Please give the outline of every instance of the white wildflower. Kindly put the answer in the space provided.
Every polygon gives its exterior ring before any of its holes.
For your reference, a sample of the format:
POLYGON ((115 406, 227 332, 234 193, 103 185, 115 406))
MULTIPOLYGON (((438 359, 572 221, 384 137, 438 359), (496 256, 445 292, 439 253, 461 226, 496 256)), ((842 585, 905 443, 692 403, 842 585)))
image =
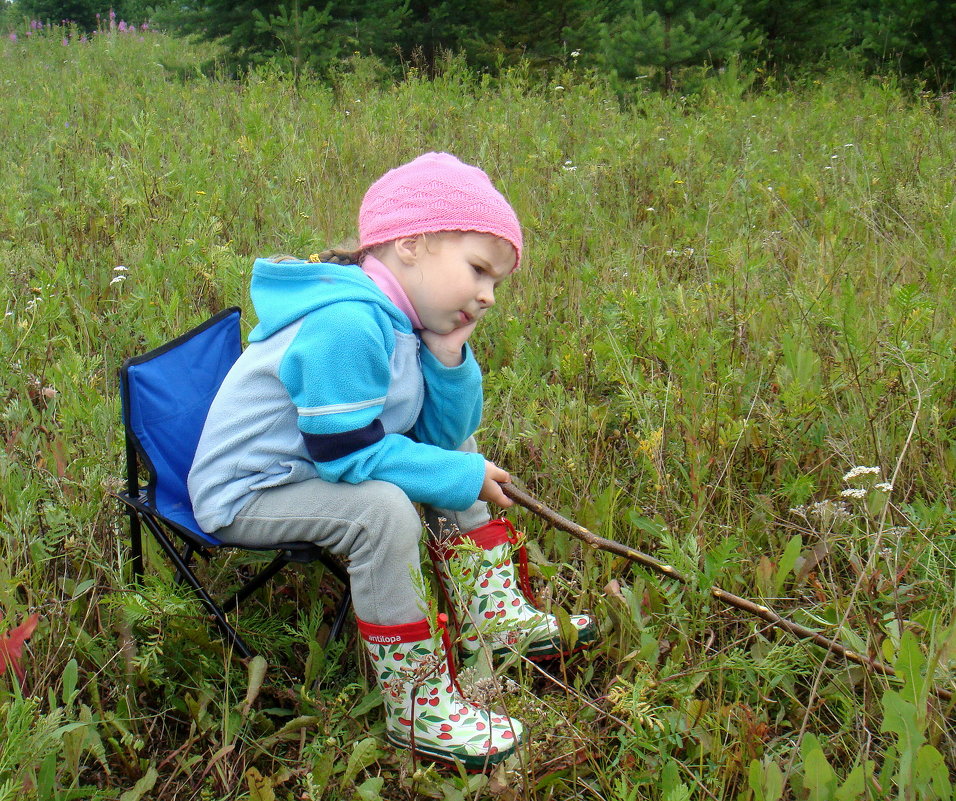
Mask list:
POLYGON ((849 507, 844 502, 834 502, 830 500, 825 500, 811 504, 807 511, 808 516, 818 519, 826 526, 848 519, 851 515, 849 507))
POLYGON ((650 206, 649 207, 645 207, 645 211, 650 212, 655 212, 656 210, 654 207, 650 206))
POLYGON ((123 265, 119 265, 112 270, 115 272, 128 272, 128 267, 127 267, 123 265))
POLYGON ((122 282, 126 280, 126 276, 124 275, 117 275, 110 281, 110 285, 122 282))
POLYGON ((843 476, 843 481, 848 482, 861 476, 870 475, 879 476, 881 471, 879 467, 855 466, 843 476))
POLYGON ((861 499, 865 497, 867 493, 867 488, 849 488, 841 491, 841 497, 856 499, 861 499))
POLYGON ((555 85, 553 88, 554 91, 562 91, 566 88, 562 85, 555 85))
POLYGON ((578 50, 572 50, 570 54, 572 58, 578 58, 580 55, 580 51, 578 50))
POLYGON ((889 482, 881 482, 874 485, 875 489, 888 494, 893 490, 893 484, 889 482))

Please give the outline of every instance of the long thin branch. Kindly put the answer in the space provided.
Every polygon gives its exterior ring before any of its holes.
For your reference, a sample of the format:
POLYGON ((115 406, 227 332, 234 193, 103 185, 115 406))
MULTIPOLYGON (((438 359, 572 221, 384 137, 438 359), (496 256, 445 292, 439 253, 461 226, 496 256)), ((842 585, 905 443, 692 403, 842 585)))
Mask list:
MULTIPOLYGON (((564 517, 525 491, 512 484, 503 484, 503 493, 516 503, 542 518, 551 525, 576 537, 592 548, 609 552, 637 563, 659 574, 685 585, 691 584, 688 578, 673 567, 663 563, 651 556, 626 546, 619 542, 602 537, 564 517)), ((894 669, 880 661, 858 653, 839 642, 781 616, 768 607, 730 593, 717 586, 712 586, 709 591, 714 598, 729 606, 760 618, 775 627, 799 639, 808 640, 824 649, 860 666, 873 673, 893 677, 897 675, 894 669)), ((949 704, 953 699, 952 691, 935 686, 931 689, 937 697, 949 704)))

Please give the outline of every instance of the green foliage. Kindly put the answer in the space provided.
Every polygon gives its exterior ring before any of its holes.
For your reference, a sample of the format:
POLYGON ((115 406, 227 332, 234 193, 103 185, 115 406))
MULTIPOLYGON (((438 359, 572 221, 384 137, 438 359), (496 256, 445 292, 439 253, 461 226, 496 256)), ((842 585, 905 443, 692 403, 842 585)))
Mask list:
MULTIPOLYGON (((946 99, 906 94, 897 83, 836 72, 792 90, 739 91, 719 75, 684 97, 641 93, 622 106, 613 90, 574 63, 543 85, 519 67, 480 79, 455 60, 428 81, 415 69, 400 83, 381 85, 379 63, 358 59, 329 86, 303 73, 296 84, 265 64, 235 82, 200 75, 209 51, 158 34, 102 36, 64 46, 60 30, 0 44, 0 132, 9 168, 1 173, 0 381, 0 616, 13 622, 36 610, 42 621, 25 654, 26 692, 0 675, 0 791, 20 798, 281 797, 603 798, 946 798, 956 747, 930 686, 951 686, 956 665, 952 614, 956 581, 956 465, 952 167, 956 126, 946 99), (252 257, 275 252, 312 253, 350 238, 362 192, 382 171, 426 149, 449 149, 491 171, 525 223, 527 257, 472 340, 486 374, 482 448, 546 501, 596 531, 672 561, 694 581, 683 589, 513 512, 531 542, 531 573, 546 601, 571 611, 594 610, 602 624, 603 644, 546 674, 522 662, 509 666, 505 707, 530 726, 521 771, 470 778, 412 761, 384 745, 380 697, 363 675, 354 642, 325 649, 327 580, 304 570, 260 595, 236 621, 264 658, 246 665, 228 659, 195 603, 149 550, 147 582, 131 587, 124 520, 109 493, 120 481, 117 370, 125 357, 159 344, 225 306, 239 304, 254 323, 247 292, 252 257), (896 667, 898 679, 871 676, 721 607, 706 591, 713 584, 760 602, 896 667), (881 469, 843 480, 855 465, 881 469)), ((207 578, 223 594, 256 564, 238 556, 207 578)))
POLYGON ((664 75, 664 87, 671 90, 674 84, 674 70, 678 67, 706 64, 718 64, 753 48, 757 38, 748 31, 748 21, 743 12, 741 4, 733 0, 631 0, 622 4, 619 13, 604 31, 605 62, 623 78, 635 78, 647 67, 660 68, 664 75))

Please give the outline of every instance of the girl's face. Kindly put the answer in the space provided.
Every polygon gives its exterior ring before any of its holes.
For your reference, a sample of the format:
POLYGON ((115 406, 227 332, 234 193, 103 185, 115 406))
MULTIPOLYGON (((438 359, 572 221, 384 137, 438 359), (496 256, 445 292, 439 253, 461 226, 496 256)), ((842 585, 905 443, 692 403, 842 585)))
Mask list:
POLYGON ((440 334, 445 334, 478 321, 495 302, 495 290, 511 274, 516 262, 516 252, 509 242, 494 235, 474 232, 445 232, 400 240, 395 245, 404 266, 397 277, 425 328, 440 334))

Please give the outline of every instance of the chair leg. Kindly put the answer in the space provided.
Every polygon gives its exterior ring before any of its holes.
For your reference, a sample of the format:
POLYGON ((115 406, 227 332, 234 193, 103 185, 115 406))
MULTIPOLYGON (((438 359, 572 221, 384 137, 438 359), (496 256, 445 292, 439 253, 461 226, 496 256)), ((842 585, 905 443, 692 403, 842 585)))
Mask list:
POLYGON ((243 601, 267 583, 270 579, 284 568, 290 562, 285 552, 280 552, 267 567, 258 573, 255 577, 245 584, 241 588, 222 604, 223 611, 230 612, 237 610, 243 601))
MULTIPOLYGON (((180 560, 187 566, 189 565, 195 552, 195 547, 188 543, 180 556, 180 560)), ((185 580, 185 577, 182 571, 178 568, 174 576, 174 581, 178 586, 183 584, 185 580)))
POLYGON ((141 526, 140 519, 138 512, 131 507, 127 507, 127 512, 129 519, 130 533, 131 555, 132 576, 134 583, 141 583, 144 573, 141 526))
POLYGON ((344 592, 339 605, 337 609, 335 618, 331 627, 328 641, 332 642, 338 639, 344 625, 348 613, 351 606, 351 593, 350 586, 346 583, 344 592))
POLYGON ((177 575, 181 575, 192 588, 197 597, 213 617, 220 631, 230 645, 244 658, 252 658, 255 654, 238 633, 228 622, 223 611, 216 603, 201 584, 198 579, 157 523, 147 517, 144 521, 148 527, 177 569, 177 575))

